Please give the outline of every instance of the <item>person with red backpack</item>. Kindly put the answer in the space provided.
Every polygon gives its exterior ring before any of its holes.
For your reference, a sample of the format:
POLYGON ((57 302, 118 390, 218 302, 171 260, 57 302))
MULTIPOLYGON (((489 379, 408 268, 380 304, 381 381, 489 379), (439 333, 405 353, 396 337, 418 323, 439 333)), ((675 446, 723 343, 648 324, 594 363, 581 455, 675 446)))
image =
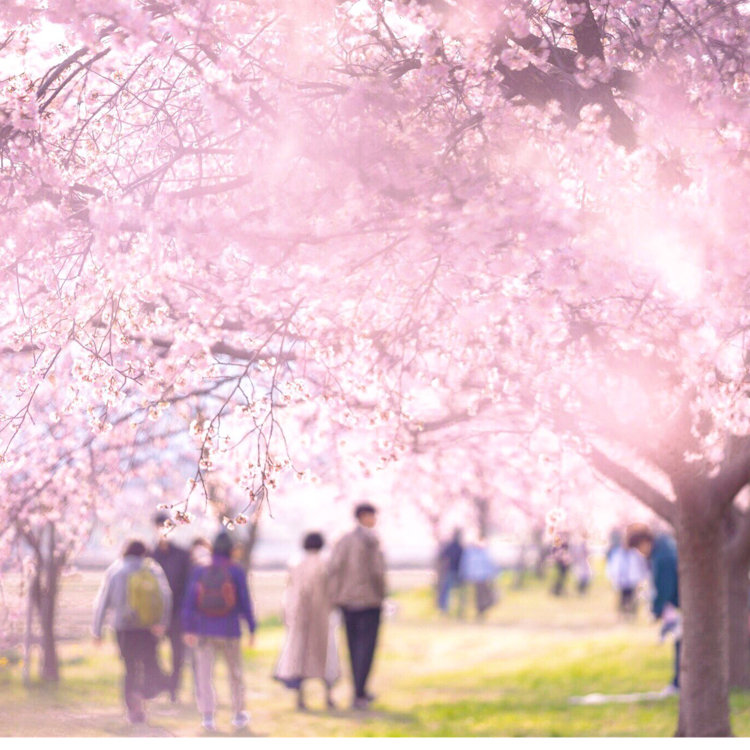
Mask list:
POLYGON ((96 644, 101 643, 104 619, 109 609, 114 611, 114 626, 118 644, 125 668, 123 691, 129 722, 139 724, 146 722, 144 700, 154 695, 153 686, 160 684, 162 676, 158 666, 156 651, 158 638, 163 635, 169 622, 171 610, 171 592, 165 576, 160 567, 146 558, 146 546, 141 540, 130 540, 125 546, 122 559, 115 561, 107 570, 96 600, 92 631, 96 644))
POLYGON ((232 541, 227 532, 221 532, 214 541, 211 564, 195 569, 192 573, 182 607, 182 621, 185 643, 194 650, 196 678, 196 701, 202 717, 202 727, 209 732, 216 729, 214 715, 216 702, 212 682, 213 663, 216 652, 222 653, 228 667, 233 713, 232 725, 237 729, 245 728, 250 721, 245 706, 245 694, 240 646, 240 620, 244 617, 250 632, 250 644, 254 643, 256 624, 244 570, 231 561, 232 541))

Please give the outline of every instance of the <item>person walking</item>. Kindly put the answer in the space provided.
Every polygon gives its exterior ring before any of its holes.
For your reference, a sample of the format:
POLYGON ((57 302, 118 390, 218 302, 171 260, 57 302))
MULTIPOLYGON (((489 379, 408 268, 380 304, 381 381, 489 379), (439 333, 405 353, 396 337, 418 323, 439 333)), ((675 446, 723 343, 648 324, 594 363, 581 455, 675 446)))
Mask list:
POLYGON ((639 524, 630 528, 628 535, 628 546, 639 551, 649 562, 654 590, 651 609, 654 617, 662 623, 660 633, 662 640, 668 635, 673 635, 675 639, 674 652, 674 673, 672 681, 664 690, 663 694, 673 694, 679 692, 679 688, 682 630, 679 610, 678 563, 676 544, 673 538, 665 534, 655 536, 647 526, 639 524))
POLYGON ((497 603, 499 598, 495 586, 495 580, 498 570, 489 553, 484 539, 476 537, 464 547, 460 562, 459 577, 461 582, 473 585, 475 592, 475 604, 478 619, 482 619, 490 608, 497 603))
POLYGON ((571 564, 571 559, 568 534, 564 531, 556 540, 552 549, 551 555, 554 562, 556 575, 550 592, 555 596, 562 596, 566 593, 565 588, 566 581, 571 564))
POLYGON ((208 731, 216 731, 215 714, 216 700, 212 682, 214 658, 217 652, 222 654, 228 669, 233 715, 232 724, 237 730, 248 726, 249 717, 245 709, 245 693, 240 646, 240 619, 244 617, 250 632, 250 644, 253 645, 256 623, 244 571, 241 567, 231 562, 232 542, 227 532, 221 532, 214 540, 210 565, 195 568, 191 575, 182 607, 182 623, 185 643, 194 651, 196 666, 196 703, 202 718, 202 728, 208 731))
POLYGON ((305 535, 303 542, 304 558, 290 568, 288 581, 284 596, 284 619, 286 627, 286 638, 273 676, 288 687, 297 691, 297 708, 302 711, 307 709, 303 691, 304 680, 320 679, 325 687, 327 709, 335 709, 331 691, 340 674, 339 662, 335 638, 335 629, 331 624, 331 607, 327 588, 328 578, 326 563, 321 553, 324 543, 323 536, 316 531, 305 535))
POLYGON ((647 577, 649 573, 648 564, 643 556, 635 549, 625 546, 619 546, 612 549, 609 555, 606 566, 606 574, 618 594, 618 610, 625 619, 633 619, 637 616, 638 602, 636 594, 638 587, 647 577))
POLYGON ((448 614, 450 607, 450 592, 461 585, 460 572, 461 559, 463 551, 462 538, 462 533, 460 529, 455 529, 452 539, 440 551, 438 558, 438 606, 441 612, 448 614))
POLYGON ((585 595, 589 588, 593 574, 589 558, 589 553, 587 537, 585 532, 571 543, 570 548, 571 565, 576 581, 576 589, 580 595, 585 595))
MULTIPOLYGON (((211 542, 204 537, 200 536, 194 538, 189 547, 189 551, 191 568, 191 574, 200 568, 210 565, 212 561, 213 550, 211 542)), ((196 704, 203 704, 199 695, 201 686, 198 677, 196 650, 185 643, 186 653, 186 659, 190 661, 191 667, 196 704)), ((183 643, 185 641, 183 633, 183 643)))
POLYGON ((386 589, 385 562, 379 541, 373 530, 377 520, 377 510, 371 503, 359 503, 355 509, 356 527, 342 537, 334 547, 328 566, 330 599, 333 604, 341 609, 344 620, 354 686, 354 696, 352 706, 355 710, 366 710, 375 697, 367 691, 367 683, 373 663, 386 589))
POLYGON ((103 626, 107 612, 114 611, 114 628, 121 657, 124 664, 123 697, 129 721, 136 725, 146 722, 145 700, 157 694, 160 674, 156 653, 158 638, 163 635, 169 622, 171 607, 171 591, 161 568, 146 558, 147 549, 142 541, 134 539, 126 543, 122 557, 107 569, 95 602, 92 630, 95 643, 101 643, 103 626))
POLYGON ((161 511, 154 516, 153 521, 158 533, 158 539, 151 556, 163 569, 172 594, 172 606, 166 635, 169 639, 171 652, 171 669, 164 677, 164 688, 169 691, 172 703, 177 702, 184 659, 184 645, 180 614, 191 567, 190 553, 167 539, 162 533, 170 517, 161 511))

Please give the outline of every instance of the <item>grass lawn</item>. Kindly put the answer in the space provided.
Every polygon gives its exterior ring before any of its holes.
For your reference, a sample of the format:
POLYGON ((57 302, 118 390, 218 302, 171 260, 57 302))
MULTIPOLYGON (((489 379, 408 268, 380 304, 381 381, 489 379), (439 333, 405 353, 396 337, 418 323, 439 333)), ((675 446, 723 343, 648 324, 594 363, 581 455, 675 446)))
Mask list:
MULTIPOLYGON (((371 737, 394 736, 456 737, 461 736, 671 736, 676 729, 677 698, 626 704, 572 705, 569 698, 592 693, 618 694, 661 690, 671 678, 672 643, 658 644, 656 630, 643 611, 636 623, 620 623, 614 611, 614 597, 604 580, 597 579, 588 596, 550 597, 545 583, 531 582, 522 590, 503 589, 503 600, 483 623, 441 617, 433 610, 431 592, 423 586, 400 591, 395 595, 396 611, 384 624, 370 688, 380 697, 366 714, 349 712, 350 686, 347 669, 335 693, 341 709, 330 714, 322 710, 323 694, 317 685, 309 687, 309 713, 293 711, 294 695, 269 678, 284 635, 277 616, 266 607, 254 650, 245 649, 245 676, 252 721, 250 735, 271 737, 320 736, 371 737)), ((190 669, 186 669, 181 703, 173 707, 164 697, 151 702, 148 726, 133 729, 125 722, 119 695, 121 668, 112 638, 97 650, 88 640, 78 638, 61 644, 63 679, 59 686, 22 686, 19 665, 0 665, 0 736, 201 736, 198 718, 193 702, 190 669)), ((733 729, 738 736, 750 736, 750 694, 732 695, 733 729)), ((220 664, 215 675, 220 705, 216 720, 221 734, 232 734, 225 672, 220 664)), ((347 655, 340 634, 343 659, 347 655)))

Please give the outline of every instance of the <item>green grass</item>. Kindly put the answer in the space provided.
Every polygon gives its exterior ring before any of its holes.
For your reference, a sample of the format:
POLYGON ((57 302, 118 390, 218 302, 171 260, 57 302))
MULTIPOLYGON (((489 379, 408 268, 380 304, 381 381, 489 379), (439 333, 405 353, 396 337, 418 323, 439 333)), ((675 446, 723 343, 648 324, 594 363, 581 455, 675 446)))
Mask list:
MULTIPOLYGON (((518 736, 672 736, 677 722, 677 698, 632 704, 571 705, 569 698, 595 692, 613 694, 659 690, 668 682, 671 673, 672 643, 658 644, 655 629, 644 612, 636 623, 620 623, 614 613, 613 596, 603 581, 597 580, 589 597, 551 598, 545 584, 534 582, 521 591, 504 590, 502 600, 485 622, 442 617, 434 612, 430 589, 420 588, 396 595, 397 615, 384 624, 371 686, 380 698, 364 716, 345 709, 329 714, 321 710, 324 696, 318 686, 311 686, 309 701, 314 710, 304 714, 293 711, 294 696, 270 678, 284 634, 277 615, 268 613, 259 632, 256 649, 244 651, 248 705, 252 714, 252 734, 262 736, 518 736)), ((173 706, 161 698, 151 703, 148 727, 133 729, 124 722, 119 693, 120 666, 112 640, 97 649, 85 639, 61 645, 63 680, 59 687, 21 685, 20 664, 0 666, 0 734, 14 736, 199 736, 197 713, 192 702, 190 670, 186 670, 181 705, 173 706)), ((732 695, 733 728, 736 735, 750 736, 750 694, 732 695)), ((225 672, 220 664, 215 678, 221 707, 216 718, 220 728, 230 726, 225 672)), ((342 707, 350 700, 347 669, 335 694, 342 707)))

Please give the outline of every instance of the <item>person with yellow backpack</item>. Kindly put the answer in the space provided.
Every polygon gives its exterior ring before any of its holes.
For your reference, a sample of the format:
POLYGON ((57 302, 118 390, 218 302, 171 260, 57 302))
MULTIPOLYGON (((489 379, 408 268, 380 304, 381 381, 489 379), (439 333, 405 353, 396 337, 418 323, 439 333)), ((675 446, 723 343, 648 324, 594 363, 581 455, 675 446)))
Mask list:
POLYGON ((141 540, 131 540, 125 544, 122 558, 116 561, 107 569, 95 603, 92 631, 96 643, 101 643, 104 620, 108 611, 113 610, 113 625, 125 670, 123 689, 123 695, 129 721, 137 725, 146 721, 145 700, 155 694, 154 686, 162 686, 163 678, 157 663, 157 643, 169 624, 172 605, 170 587, 160 566, 146 558, 147 548, 141 540))

